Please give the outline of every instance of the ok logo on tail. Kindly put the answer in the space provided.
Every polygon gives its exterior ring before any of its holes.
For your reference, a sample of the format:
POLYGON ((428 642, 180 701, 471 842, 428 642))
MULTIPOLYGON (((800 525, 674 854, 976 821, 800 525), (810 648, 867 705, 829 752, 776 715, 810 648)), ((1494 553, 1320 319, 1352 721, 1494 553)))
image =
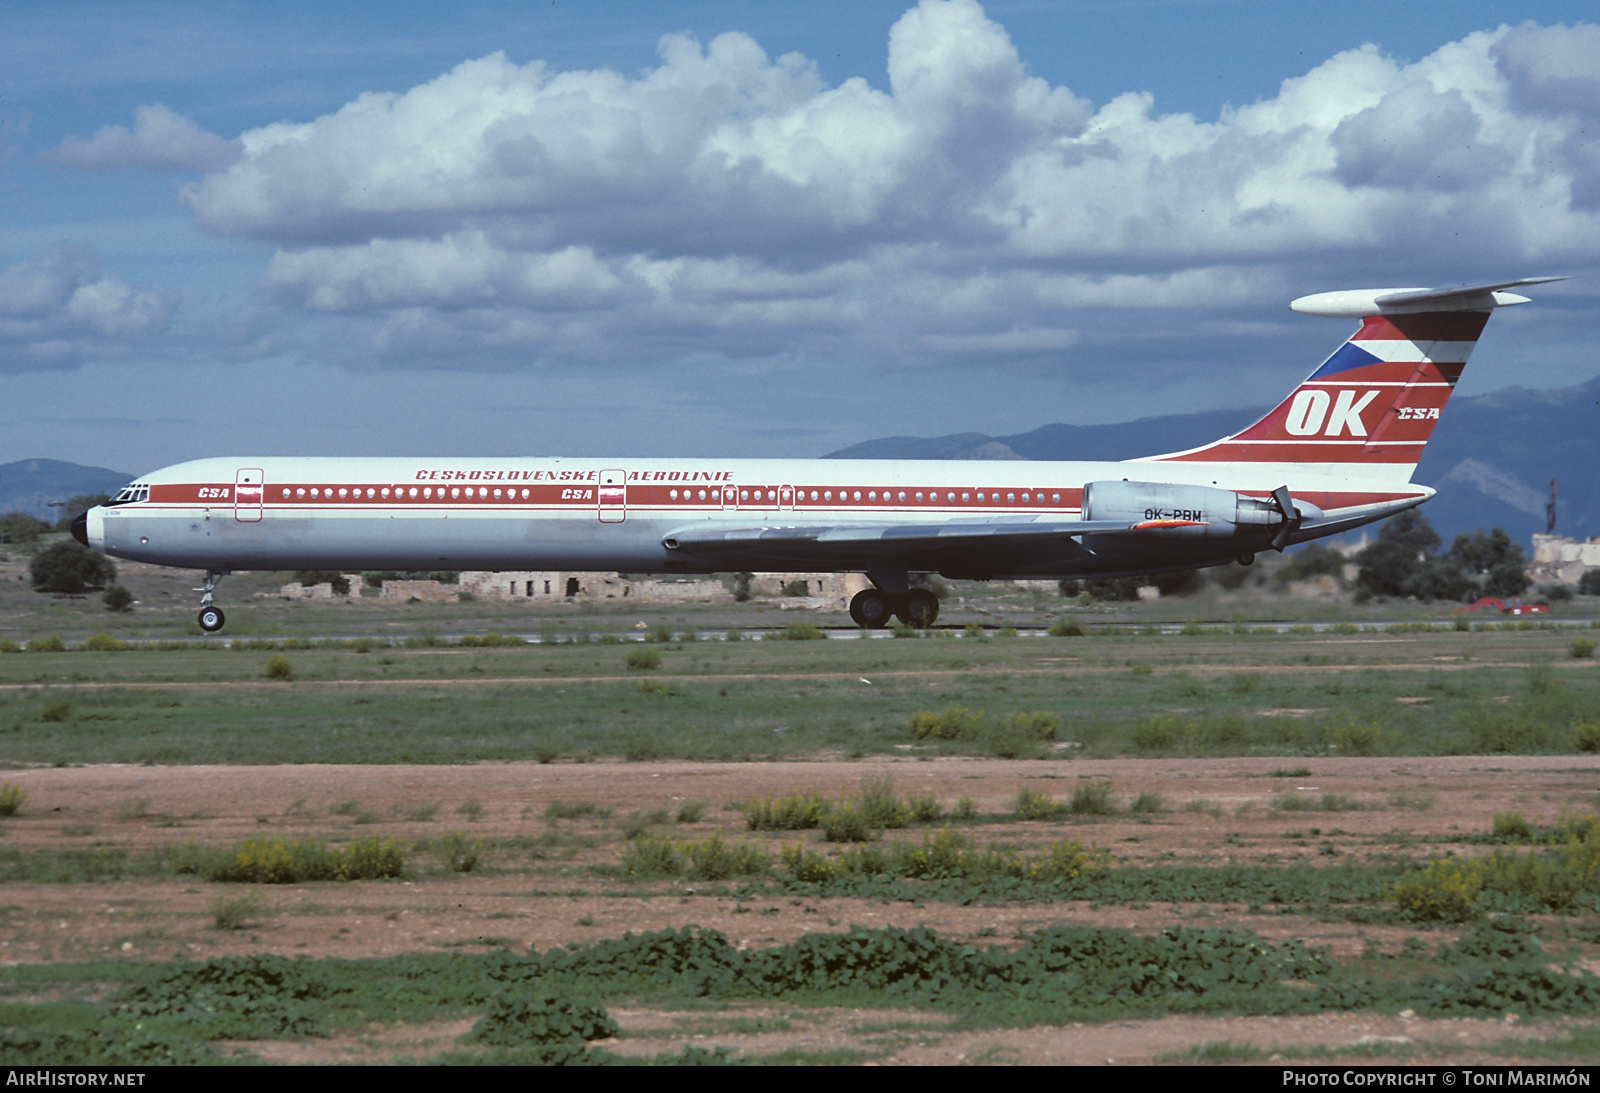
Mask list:
POLYGON ((1365 437, 1369 434, 1359 414, 1380 394, 1377 390, 1367 390, 1357 402, 1355 391, 1350 389, 1339 390, 1336 400, 1330 400, 1328 391, 1315 388, 1306 388, 1297 391, 1292 401, 1285 422, 1285 430, 1293 436, 1311 436, 1319 433, 1330 438, 1340 437, 1347 429, 1351 437, 1365 437))

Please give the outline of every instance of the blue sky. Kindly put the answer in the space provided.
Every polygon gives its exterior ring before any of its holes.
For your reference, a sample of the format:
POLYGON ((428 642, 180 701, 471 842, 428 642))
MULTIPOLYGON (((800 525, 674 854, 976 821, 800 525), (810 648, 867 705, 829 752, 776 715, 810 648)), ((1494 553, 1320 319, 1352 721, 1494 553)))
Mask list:
POLYGON ((1349 324, 1291 316, 1289 298, 1328 289, 1574 274, 1491 324, 1462 390, 1565 387, 1596 375, 1600 189, 1600 30, 1580 3, 1269 4, 1252 2, 570 3, 514 4, 12 4, 0 9, 0 432, 0 462, 41 455, 137 472, 191 457, 232 454, 815 455, 878 435, 1021 432, 1049 422, 1093 423, 1274 400, 1339 343, 1349 324))

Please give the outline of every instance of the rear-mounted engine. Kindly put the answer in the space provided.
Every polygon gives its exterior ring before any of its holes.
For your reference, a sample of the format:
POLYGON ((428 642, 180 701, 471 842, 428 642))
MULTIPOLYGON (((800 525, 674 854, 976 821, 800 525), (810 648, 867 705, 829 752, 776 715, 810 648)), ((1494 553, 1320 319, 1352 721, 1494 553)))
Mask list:
POLYGON ((1120 520, 1141 531, 1157 531, 1186 538, 1228 538, 1259 529, 1278 548, 1303 520, 1322 517, 1321 511, 1307 502, 1291 500, 1286 486, 1261 499, 1214 487, 1123 481, 1091 482, 1084 487, 1082 514, 1086 521, 1120 520))

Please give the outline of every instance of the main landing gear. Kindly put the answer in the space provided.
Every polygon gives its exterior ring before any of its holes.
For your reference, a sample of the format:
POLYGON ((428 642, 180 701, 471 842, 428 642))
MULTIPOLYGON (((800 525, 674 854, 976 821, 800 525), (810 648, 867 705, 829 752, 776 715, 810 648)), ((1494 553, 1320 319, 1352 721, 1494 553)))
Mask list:
POLYGON ((893 594, 874 588, 857 593, 852 599, 849 610, 852 619, 858 626, 874 629, 888 627, 891 617, 897 617, 905 624, 921 629, 931 627, 938 617, 939 603, 933 593, 925 589, 915 588, 899 594, 893 594))
POLYGON ((207 571, 202 586, 193 590, 202 593, 200 610, 197 619, 200 628, 207 633, 214 633, 222 629, 226 621, 224 612, 213 604, 214 597, 213 592, 217 579, 226 574, 207 571))

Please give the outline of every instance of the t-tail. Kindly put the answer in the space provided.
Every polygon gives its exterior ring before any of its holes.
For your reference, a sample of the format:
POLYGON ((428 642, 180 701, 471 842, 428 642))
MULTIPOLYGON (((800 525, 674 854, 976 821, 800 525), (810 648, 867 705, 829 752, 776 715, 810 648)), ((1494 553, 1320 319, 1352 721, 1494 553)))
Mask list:
POLYGON ((1283 402, 1245 430, 1197 449, 1151 457, 1152 461, 1275 465, 1351 475, 1394 483, 1407 483, 1493 308, 1529 302, 1527 298, 1505 290, 1565 279, 1558 277, 1540 277, 1439 290, 1415 288, 1337 291, 1302 297, 1289 306, 1302 314, 1361 319, 1361 327, 1283 402))

